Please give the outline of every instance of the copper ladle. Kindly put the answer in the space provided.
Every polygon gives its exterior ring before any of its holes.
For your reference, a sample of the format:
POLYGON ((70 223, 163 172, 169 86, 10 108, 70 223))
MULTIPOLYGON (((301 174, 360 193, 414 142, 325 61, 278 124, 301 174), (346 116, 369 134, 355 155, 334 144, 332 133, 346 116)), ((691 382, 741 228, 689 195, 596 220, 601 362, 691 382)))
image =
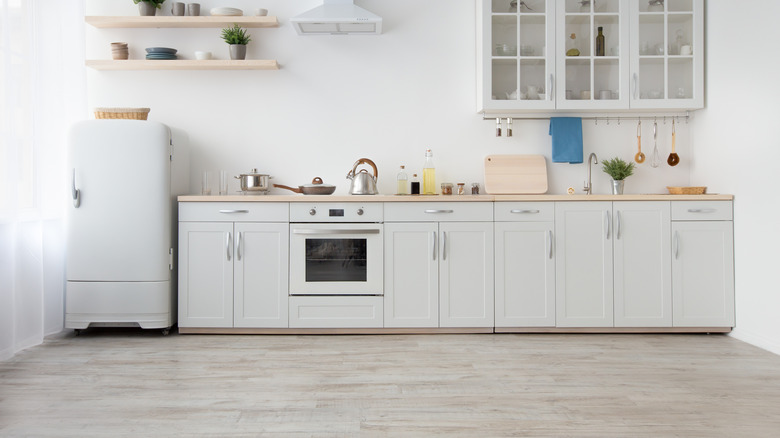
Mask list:
POLYGON ((671 166, 675 166, 680 163, 680 159, 678 155, 675 151, 675 144, 676 134, 675 121, 673 118, 672 123, 673 123, 672 128, 672 141, 671 152, 666 162, 671 166))
POLYGON ((634 158, 637 163, 643 163, 645 160, 645 155, 641 150, 641 120, 639 120, 637 128, 637 129, 638 151, 634 158))

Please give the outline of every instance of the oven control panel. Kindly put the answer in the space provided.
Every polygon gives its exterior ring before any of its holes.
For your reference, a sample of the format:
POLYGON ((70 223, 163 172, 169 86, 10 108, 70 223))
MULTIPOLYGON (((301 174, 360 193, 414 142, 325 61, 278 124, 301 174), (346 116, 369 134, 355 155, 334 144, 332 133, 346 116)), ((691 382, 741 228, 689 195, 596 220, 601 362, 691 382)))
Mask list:
POLYGON ((325 223, 379 223, 383 222, 383 203, 290 203, 290 222, 325 223))

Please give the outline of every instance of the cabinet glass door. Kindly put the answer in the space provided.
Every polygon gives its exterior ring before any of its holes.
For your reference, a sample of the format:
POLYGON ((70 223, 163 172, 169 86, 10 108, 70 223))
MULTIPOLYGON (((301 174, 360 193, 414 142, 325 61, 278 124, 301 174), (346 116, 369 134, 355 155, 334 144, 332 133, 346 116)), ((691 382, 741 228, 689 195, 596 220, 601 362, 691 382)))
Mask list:
POLYGON ((627 86, 627 64, 624 60, 628 41, 627 4, 618 0, 565 0, 563 13, 557 14, 556 46, 557 54, 562 61, 557 66, 557 87, 560 91, 557 95, 558 108, 569 109, 615 109, 628 107, 628 98, 624 91, 627 86))
POLYGON ((486 87, 483 91, 484 109, 554 109, 554 97, 550 92, 554 70, 552 22, 554 3, 550 0, 490 0, 483 2, 483 24, 489 31, 489 36, 483 37, 483 57, 486 87))
POLYGON ((633 4, 632 21, 632 41, 631 106, 638 108, 700 108, 703 104, 703 56, 703 13, 701 0, 635 0, 633 4))

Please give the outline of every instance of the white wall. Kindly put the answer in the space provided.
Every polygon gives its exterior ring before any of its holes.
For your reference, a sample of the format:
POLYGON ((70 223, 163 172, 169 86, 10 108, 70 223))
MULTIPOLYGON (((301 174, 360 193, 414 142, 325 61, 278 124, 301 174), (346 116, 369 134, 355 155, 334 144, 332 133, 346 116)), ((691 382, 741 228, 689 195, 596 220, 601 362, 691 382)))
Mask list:
MULTIPOLYGON (((298 36, 288 23, 289 18, 320 4, 322 0, 233 0, 227 3, 250 13, 258 6, 265 7, 282 22, 278 29, 249 29, 254 41, 249 45, 248 58, 277 59, 283 68, 277 71, 104 72, 88 70, 89 106, 131 106, 152 107, 149 118, 189 132, 193 150, 191 191, 199 191, 201 171, 224 169, 235 175, 254 167, 273 176, 275 182, 291 185, 308 183, 315 175, 339 187, 337 193, 346 193, 348 185, 345 175, 359 157, 370 157, 380 167, 379 191, 393 193, 398 166, 404 163, 411 172, 422 170, 425 147, 433 148, 438 182, 483 182, 483 158, 489 154, 544 154, 548 159, 550 193, 563 193, 569 185, 580 191, 586 172, 585 165, 550 164, 550 140, 547 121, 515 121, 513 138, 495 138, 493 122, 485 121, 476 113, 475 0, 357 0, 357 4, 385 18, 381 36, 298 36)), ((95 29, 87 26, 87 58, 110 59, 110 41, 128 41, 132 58, 143 58, 145 46, 176 47, 183 58, 192 58, 195 50, 210 50, 219 58, 227 59, 227 46, 219 39, 219 29, 95 29)), ((689 126, 678 127, 678 151, 683 161, 679 166, 652 169, 647 161, 626 183, 626 193, 661 193, 666 185, 688 185, 691 159, 689 126)), ((603 122, 584 121, 585 156, 594 151, 601 159, 618 155, 629 161, 636 152, 636 124, 611 121, 609 127, 603 122)), ((137 15, 136 6, 129 0, 87 0, 87 15, 137 15)), ((659 147, 665 160, 670 148, 671 125, 659 122, 659 147)), ((600 171, 594 171, 594 193, 609 193, 609 178, 600 171)), ((652 123, 643 123, 643 149, 648 155, 652 147, 652 123)), ((202 0, 202 11, 227 4, 222 0, 202 0)), ((163 7, 169 15, 170 1, 163 7)), ((234 180, 230 190, 239 188, 234 180)))
POLYGON ((707 108, 698 113, 692 127, 696 159, 692 166, 691 182, 695 185, 708 185, 714 192, 735 193, 735 263, 737 326, 733 333, 735 337, 780 354, 780 287, 777 274, 779 258, 775 252, 780 245, 780 210, 777 171, 780 160, 780 138, 778 134, 780 93, 780 59, 772 54, 773 38, 768 30, 774 28, 780 15, 780 2, 772 0, 746 0, 738 3, 713 1, 707 3, 707 108))

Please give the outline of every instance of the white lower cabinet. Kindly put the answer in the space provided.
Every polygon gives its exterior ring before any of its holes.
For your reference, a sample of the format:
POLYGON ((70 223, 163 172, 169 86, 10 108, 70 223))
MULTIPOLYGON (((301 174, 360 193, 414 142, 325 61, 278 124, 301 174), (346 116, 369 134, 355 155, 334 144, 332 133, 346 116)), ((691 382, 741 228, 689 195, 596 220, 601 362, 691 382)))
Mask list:
POLYGON ((670 202, 652 201, 622 202, 569 202, 556 204, 557 266, 557 326, 565 327, 670 327, 672 323, 672 304, 670 250, 670 202))
POLYGON ((675 206, 672 219, 672 235, 673 323, 675 327, 731 327, 735 326, 734 289, 733 230, 731 203, 717 202, 706 204, 698 202, 688 202, 675 206))
POLYGON ((670 327, 672 323, 671 253, 670 248, 670 203, 663 201, 639 201, 635 202, 613 202, 613 213, 614 235, 613 243, 614 275, 614 327, 670 327))
POLYGON ((385 270, 384 327, 494 327, 493 227, 491 203, 456 203, 385 203, 385 270))
POLYGON ((613 327, 613 295, 612 202, 586 201, 584 202, 558 202, 555 207, 556 255, 556 326, 561 327, 613 327))
POLYGON ((495 207, 495 327, 555 327, 555 278, 554 239, 554 203, 532 203, 496 202, 495 207))
POLYGON ((233 223, 183 222, 179 224, 178 317, 178 326, 183 327, 233 327, 233 272, 232 249, 229 241, 233 231, 233 223))
POLYGON ((438 237, 438 223, 385 223, 384 234, 385 239, 384 252, 385 267, 384 280, 384 321, 385 327, 439 327, 439 267, 435 244, 438 237))
POLYGON ((229 203, 184 203, 180 206, 179 239, 179 326, 187 328, 228 328, 232 327, 265 328, 288 327, 288 272, 289 228, 286 204, 278 204, 248 207, 229 203), (279 219, 284 222, 259 222, 279 219))

